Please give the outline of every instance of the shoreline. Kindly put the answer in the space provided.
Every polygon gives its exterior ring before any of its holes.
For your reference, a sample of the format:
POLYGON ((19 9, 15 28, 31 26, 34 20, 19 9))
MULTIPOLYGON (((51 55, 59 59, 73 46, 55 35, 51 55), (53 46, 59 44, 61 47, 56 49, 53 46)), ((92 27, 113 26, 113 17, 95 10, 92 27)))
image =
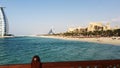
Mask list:
POLYGON ((58 36, 37 36, 37 37, 50 38, 59 39, 68 40, 72 40, 86 42, 90 42, 104 44, 110 44, 120 46, 120 37, 102 37, 96 38, 98 37, 90 38, 76 38, 72 37, 58 36))
MULTIPOLYGON (((40 36, 28 36, 31 37, 36 37, 49 38, 57 39, 70 40, 76 41, 89 42, 97 43, 102 44, 109 44, 113 45, 120 46, 120 37, 90 37, 92 38, 84 37, 81 38, 79 37, 64 36, 46 36, 42 35, 40 36)), ((5 37, 0 37, 1 38, 12 38, 16 36, 3 36, 5 37)))
POLYGON ((16 36, 5 36, 1 37, 0 35, 0 38, 12 38, 16 36))

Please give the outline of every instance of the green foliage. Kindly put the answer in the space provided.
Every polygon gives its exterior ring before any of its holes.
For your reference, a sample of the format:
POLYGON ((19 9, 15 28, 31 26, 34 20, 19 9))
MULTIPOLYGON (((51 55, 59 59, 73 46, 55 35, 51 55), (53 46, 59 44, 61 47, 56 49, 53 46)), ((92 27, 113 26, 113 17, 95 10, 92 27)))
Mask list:
POLYGON ((116 36, 120 36, 120 29, 117 29, 113 31, 114 35, 116 36))
POLYGON ((115 29, 117 30, 112 30, 102 31, 104 30, 99 31, 95 31, 91 32, 93 31, 87 32, 88 31, 82 32, 78 32, 80 31, 76 30, 73 32, 66 32, 61 35, 68 36, 85 36, 94 37, 92 36, 96 37, 94 36, 98 37, 96 36, 105 37, 118 36, 120 36, 120 29, 115 29))

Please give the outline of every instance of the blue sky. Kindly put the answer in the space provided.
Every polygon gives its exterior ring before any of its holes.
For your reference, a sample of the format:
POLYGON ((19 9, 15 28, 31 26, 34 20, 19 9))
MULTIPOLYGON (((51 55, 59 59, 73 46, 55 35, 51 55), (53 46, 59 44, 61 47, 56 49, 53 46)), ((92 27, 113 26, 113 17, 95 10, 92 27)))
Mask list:
POLYGON ((55 32, 64 32, 70 27, 76 27, 78 26, 87 27, 87 25, 91 22, 104 22, 102 23, 110 22, 112 27, 113 26, 117 25, 120 26, 120 0, 0 0, 0 5, 6 7, 5 10, 6 14, 8 18, 9 22, 10 33, 17 35, 24 35, 41 34, 48 33, 51 28, 53 28, 55 32))

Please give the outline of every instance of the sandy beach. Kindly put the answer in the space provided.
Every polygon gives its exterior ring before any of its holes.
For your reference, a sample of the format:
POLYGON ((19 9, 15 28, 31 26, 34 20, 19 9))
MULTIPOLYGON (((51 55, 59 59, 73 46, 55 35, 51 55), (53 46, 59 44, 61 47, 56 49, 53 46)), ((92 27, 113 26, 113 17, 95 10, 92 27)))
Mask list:
POLYGON ((106 37, 92 38, 79 38, 67 37, 63 36, 65 37, 61 36, 38 36, 38 37, 51 38, 59 39, 70 40, 82 41, 89 42, 99 43, 104 44, 109 44, 116 45, 120 46, 120 37, 106 37))

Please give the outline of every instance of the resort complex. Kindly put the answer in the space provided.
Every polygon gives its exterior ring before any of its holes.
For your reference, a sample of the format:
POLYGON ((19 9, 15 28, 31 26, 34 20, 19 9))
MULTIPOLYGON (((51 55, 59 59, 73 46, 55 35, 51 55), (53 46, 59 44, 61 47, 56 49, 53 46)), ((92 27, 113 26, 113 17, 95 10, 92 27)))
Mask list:
POLYGON ((8 23, 7 18, 4 11, 4 7, 0 7, 0 37, 7 36, 8 34, 8 23))
POLYGON ((90 23, 86 28, 79 27, 75 28, 68 28, 67 32, 62 35, 69 36, 76 36, 89 37, 107 37, 116 36, 120 36, 120 28, 116 26, 117 27, 111 27, 109 23, 108 23, 105 25, 100 22, 94 22, 90 23))
POLYGON ((92 22, 88 25, 89 26, 85 28, 81 27, 79 27, 75 28, 77 27, 73 28, 68 28, 68 31, 66 32, 75 32, 76 30, 80 32, 88 32, 92 31, 90 32, 99 31, 103 31, 112 30, 119 29, 119 27, 116 27, 112 28, 108 22, 105 26, 102 22, 92 22))

